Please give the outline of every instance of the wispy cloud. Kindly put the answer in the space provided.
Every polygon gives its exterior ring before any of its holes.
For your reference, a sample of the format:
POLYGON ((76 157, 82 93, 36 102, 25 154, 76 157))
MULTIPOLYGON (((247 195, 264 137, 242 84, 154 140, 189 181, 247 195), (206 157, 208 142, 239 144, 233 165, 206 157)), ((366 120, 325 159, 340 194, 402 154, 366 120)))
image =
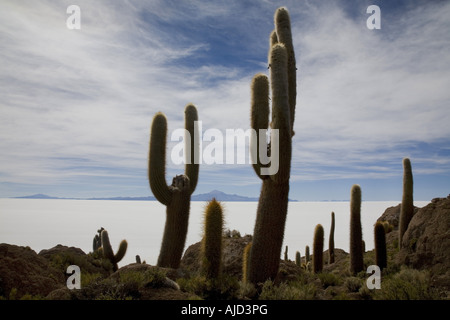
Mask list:
MULTIPOLYGON (((170 131, 183 126, 183 108, 189 101, 197 105, 204 129, 249 128, 250 80, 256 72, 267 72, 268 35, 273 27, 273 13, 279 4, 271 1, 248 3, 244 1, 214 2, 197 0, 188 2, 162 1, 138 2, 78 1, 82 17, 82 30, 67 30, 66 25, 68 1, 3 1, 0 5, 0 149, 0 176, 3 195, 16 195, 13 185, 60 185, 62 190, 75 181, 98 182, 105 193, 117 194, 129 184, 148 193, 146 173, 149 133, 152 116, 158 111, 166 112, 170 131), (119 186, 108 186, 108 181, 119 186)), ((314 181, 357 176, 388 177, 399 174, 399 162, 403 156, 411 156, 418 173, 449 173, 448 149, 450 144, 450 115, 446 110, 450 97, 449 21, 450 7, 447 3, 426 4, 403 11, 399 19, 384 19, 382 30, 368 30, 365 26, 365 8, 359 3, 361 16, 350 15, 343 4, 288 1, 286 5, 290 11, 298 66, 298 98, 295 128, 292 181, 314 181)), ((227 166, 201 166, 200 179, 208 186, 221 180, 224 185, 242 185, 242 177, 254 176, 251 167, 227 166)), ((183 169, 168 162, 169 174, 183 169)), ((245 179, 249 185, 259 184, 258 179, 245 179)), ((382 11, 382 17, 389 17, 389 12, 382 11)))

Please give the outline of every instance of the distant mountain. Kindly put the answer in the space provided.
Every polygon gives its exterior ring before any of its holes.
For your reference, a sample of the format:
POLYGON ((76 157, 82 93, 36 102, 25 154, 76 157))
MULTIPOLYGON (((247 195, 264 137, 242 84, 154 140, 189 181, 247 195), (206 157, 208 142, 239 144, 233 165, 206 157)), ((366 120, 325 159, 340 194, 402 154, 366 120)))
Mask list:
POLYGON ((209 201, 213 199, 211 198, 214 198, 218 201, 258 201, 258 198, 256 198, 241 196, 234 194, 227 194, 223 192, 217 190, 213 190, 213 191, 204 194, 194 195, 191 198, 192 201, 209 201))
POLYGON ((54 197, 43 194, 33 194, 35 195, 23 196, 18 197, 14 197, 12 198, 21 199, 61 199, 63 198, 54 197))
MULTIPOLYGON (((191 201, 209 201, 213 198, 219 201, 224 201, 235 202, 239 201, 246 202, 256 202, 260 199, 256 197, 250 197, 242 196, 234 194, 228 194, 218 190, 214 190, 208 193, 195 195, 191 196, 191 201)), ((156 198, 152 196, 140 197, 112 197, 90 198, 66 198, 54 197, 43 194, 34 194, 34 195, 15 197, 13 198, 20 199, 56 199, 89 200, 107 200, 130 201, 156 201, 156 198)), ((288 200, 291 201, 298 201, 296 200, 288 200)))

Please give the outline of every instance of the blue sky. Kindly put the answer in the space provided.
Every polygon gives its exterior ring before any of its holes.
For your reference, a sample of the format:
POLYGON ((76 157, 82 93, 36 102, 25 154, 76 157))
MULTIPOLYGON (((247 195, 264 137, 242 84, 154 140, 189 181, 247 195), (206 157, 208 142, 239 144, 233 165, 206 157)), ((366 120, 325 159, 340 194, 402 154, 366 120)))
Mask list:
MULTIPOLYGON (((167 115, 170 132, 183 126, 183 108, 189 101, 196 105, 204 129, 248 129, 250 125, 250 80, 258 72, 267 73, 268 37, 273 28, 273 14, 278 6, 286 6, 290 13, 298 70, 298 90, 291 178, 290 198, 300 200, 327 200, 348 199, 352 184, 361 184, 363 200, 401 200, 402 176, 402 157, 410 157, 413 167, 415 200, 426 200, 446 196, 450 193, 450 43, 450 3, 442 1, 256 1, 119 1, 1 1, 0 10, 0 198, 38 193, 64 197, 151 196, 147 178, 147 160, 150 125, 153 115, 160 110, 167 115), (81 10, 81 30, 69 30, 66 26, 67 6, 77 4, 81 10), (368 30, 366 8, 373 3, 381 7, 381 30, 368 30)), ((258 196, 261 183, 249 164, 231 165, 201 165, 197 195, 214 189, 250 196, 258 196)), ((183 171, 183 165, 175 165, 168 160, 167 180, 183 171)), ((168 143, 168 155, 175 144, 168 143)))

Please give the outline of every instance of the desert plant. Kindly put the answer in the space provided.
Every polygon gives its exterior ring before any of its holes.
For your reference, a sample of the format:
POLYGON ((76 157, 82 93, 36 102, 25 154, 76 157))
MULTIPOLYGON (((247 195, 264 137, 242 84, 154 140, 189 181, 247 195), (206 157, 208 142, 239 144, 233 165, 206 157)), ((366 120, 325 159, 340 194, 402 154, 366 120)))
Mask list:
POLYGON ((242 279, 245 284, 248 280, 248 266, 251 248, 252 246, 252 242, 249 242, 245 247, 243 251, 243 262, 242 279))
POLYGON ((374 237, 375 247, 376 265, 377 265, 382 269, 387 267, 387 257, 386 240, 384 224, 381 222, 377 222, 374 227, 374 237))
POLYGON ((296 251, 295 260, 295 262, 297 266, 301 266, 301 255, 299 251, 296 251))
POLYGON ((350 208, 351 212, 350 215, 350 271, 353 275, 363 270, 363 247, 362 238, 361 215, 361 189, 359 185, 353 185, 351 189, 351 193, 350 208))
POLYGON ((328 252, 329 258, 329 264, 330 264, 334 263, 335 259, 334 246, 334 240, 335 222, 335 213, 333 212, 331 212, 331 223, 329 239, 329 248, 328 252))
POLYGON ((93 241, 93 252, 97 251, 98 249, 102 247, 101 237, 101 233, 104 229, 102 226, 101 228, 97 230, 97 233, 99 233, 95 235, 93 241))
POLYGON ((310 260, 310 247, 307 245, 306 244, 305 251, 305 264, 307 264, 310 260))
POLYGON ((204 235, 202 241, 202 253, 203 257, 202 264, 203 271, 207 279, 217 279, 220 273, 222 254, 222 244, 223 222, 223 210, 221 204, 214 197, 207 205, 205 210, 204 225, 204 235))
POLYGON ((288 258, 288 247, 286 244, 285 249, 284 256, 284 260, 286 261, 290 260, 288 258))
MULTIPOLYGON (((270 169, 276 166, 278 170, 269 170, 267 165, 258 155, 253 159, 255 172, 262 181, 262 186, 258 205, 249 264, 249 279, 253 284, 261 283, 269 279, 275 279, 278 272, 287 213, 292 146, 293 126, 295 110, 296 90, 296 69, 295 56, 293 48, 289 14, 286 8, 278 8, 275 13, 275 32, 271 34, 269 57, 272 108, 271 137, 268 149, 272 160, 270 169)), ((256 139, 251 139, 251 148, 254 154, 259 154, 260 144, 264 146, 266 135, 260 133, 269 128, 269 81, 267 76, 262 74, 256 74, 252 81, 251 126, 256 132, 256 139)))
POLYGON ((403 236, 407 229, 410 221, 414 215, 413 194, 413 177, 412 172, 411 163, 409 158, 403 158, 403 192, 401 206, 399 221, 399 243, 400 249, 402 246, 402 240, 403 236))
POLYGON ((313 250, 313 269, 314 273, 318 273, 322 271, 323 269, 323 254, 324 232, 323 225, 319 224, 315 227, 314 233, 313 250))
POLYGON ((149 152, 148 171, 149 184, 152 191, 157 200, 166 206, 166 220, 160 253, 158 258, 157 265, 161 267, 165 267, 178 268, 184 248, 185 244, 188 227, 191 195, 197 186, 199 168, 198 161, 198 155, 199 145, 198 141, 194 141, 199 135, 195 133, 196 129, 195 123, 198 119, 197 109, 194 105, 189 104, 185 107, 186 151, 187 159, 185 167, 185 174, 175 176, 172 181, 172 185, 168 186, 165 179, 166 165, 166 149, 167 121, 165 115, 159 112, 155 115, 152 122, 149 152))
POLYGON ((104 257, 110 261, 112 263, 113 267, 113 271, 117 271, 118 269, 118 262, 120 262, 125 255, 126 253, 128 244, 126 240, 122 240, 119 245, 119 247, 117 252, 115 255, 114 253, 111 246, 107 230, 103 230, 101 234, 101 236, 103 252, 104 257))

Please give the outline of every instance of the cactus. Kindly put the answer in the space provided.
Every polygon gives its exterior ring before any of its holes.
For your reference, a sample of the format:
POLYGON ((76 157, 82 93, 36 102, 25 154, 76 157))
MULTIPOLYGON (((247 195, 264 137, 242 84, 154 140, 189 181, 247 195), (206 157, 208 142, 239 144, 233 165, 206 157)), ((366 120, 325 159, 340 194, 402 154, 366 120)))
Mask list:
POLYGON ((168 186, 165 179, 165 174, 167 122, 165 115, 159 112, 154 117, 152 122, 150 144, 149 150, 148 175, 150 187, 157 200, 166 206, 166 220, 160 253, 158 258, 157 265, 163 267, 178 268, 180 263, 185 244, 188 227, 191 194, 193 193, 196 187, 198 179, 199 165, 195 163, 199 148, 199 143, 193 139, 198 138, 198 134, 194 133, 195 129, 194 123, 198 120, 196 107, 189 103, 185 108, 185 127, 190 136, 185 138, 186 143, 190 143, 190 148, 186 148, 187 159, 185 167, 185 174, 173 177, 172 185, 168 186))
MULTIPOLYGON (((275 28, 276 36, 272 33, 270 43, 269 60, 272 96, 272 106, 271 139, 268 150, 272 160, 272 167, 275 161, 279 169, 274 173, 270 171, 260 158, 256 157, 253 167, 258 177, 262 180, 262 184, 253 236, 253 243, 250 255, 249 268, 249 281, 255 284, 263 282, 269 279, 275 279, 279 266, 287 214, 292 146, 293 126, 296 95, 296 75, 295 56, 293 50, 290 26, 290 18, 286 8, 278 8, 275 13, 275 28), (262 174, 263 169, 268 171, 267 175, 262 174)), ((259 146, 266 138, 265 134, 260 136, 260 129, 269 129, 269 84, 268 77, 262 74, 256 74, 252 80, 251 127, 257 132, 256 139, 251 139, 251 151, 259 150, 259 146)))
POLYGON ((402 248, 402 240, 403 236, 407 229, 410 221, 414 215, 413 194, 413 177, 412 172, 411 163, 409 158, 403 158, 403 170, 404 168, 403 177, 403 193, 402 198, 400 215, 399 222, 399 247, 402 248))
POLYGON ((318 224, 315 228, 314 232, 313 251, 313 269, 314 273, 318 273, 322 271, 323 269, 323 254, 324 234, 324 230, 322 225, 318 224))
POLYGON ((307 245, 306 244, 305 251, 305 263, 308 263, 310 260, 310 247, 307 245))
POLYGON ((102 248, 101 233, 104 229, 103 227, 102 227, 96 232, 99 233, 95 235, 93 241, 93 252, 96 252, 101 246, 102 248))
POLYGON ((295 260, 295 262, 297 266, 301 266, 301 255, 299 251, 296 251, 295 260))
POLYGON ((285 249, 284 256, 284 260, 286 261, 290 260, 288 258, 288 247, 286 244, 285 249))
POLYGON ((329 264, 331 264, 335 262, 334 244, 334 240, 335 222, 335 213, 333 212, 331 212, 331 223, 329 239, 329 248, 328 252, 329 258, 329 264))
POLYGON ((138 255, 135 256, 136 262, 137 264, 141 264, 142 263, 141 260, 140 256, 138 255))
POLYGON ((248 266, 251 248, 252 246, 252 242, 249 242, 245 247, 243 251, 243 260, 242 279, 244 283, 248 281, 248 266))
POLYGON ((385 234, 386 234, 385 228, 382 222, 378 221, 375 225, 374 230, 375 253, 376 259, 376 265, 377 265, 382 269, 387 267, 387 255, 386 242, 386 238, 385 234))
POLYGON ((122 240, 119 245, 119 249, 115 255, 114 253, 111 246, 109 238, 108 233, 105 229, 101 233, 102 246, 103 250, 103 256, 111 262, 113 266, 113 271, 117 271, 118 269, 118 262, 120 262, 125 255, 126 253, 128 244, 126 240, 122 240))
POLYGON ((350 211, 351 209, 350 218, 350 272, 355 274, 363 270, 363 243, 362 238, 361 215, 361 189, 359 185, 353 185, 351 190, 350 211))
POLYGON ((223 216, 223 212, 221 204, 214 198, 206 205, 204 221, 204 235, 202 241, 202 251, 203 257, 202 264, 203 272, 208 279, 215 279, 219 277, 221 265, 222 253, 223 216))

